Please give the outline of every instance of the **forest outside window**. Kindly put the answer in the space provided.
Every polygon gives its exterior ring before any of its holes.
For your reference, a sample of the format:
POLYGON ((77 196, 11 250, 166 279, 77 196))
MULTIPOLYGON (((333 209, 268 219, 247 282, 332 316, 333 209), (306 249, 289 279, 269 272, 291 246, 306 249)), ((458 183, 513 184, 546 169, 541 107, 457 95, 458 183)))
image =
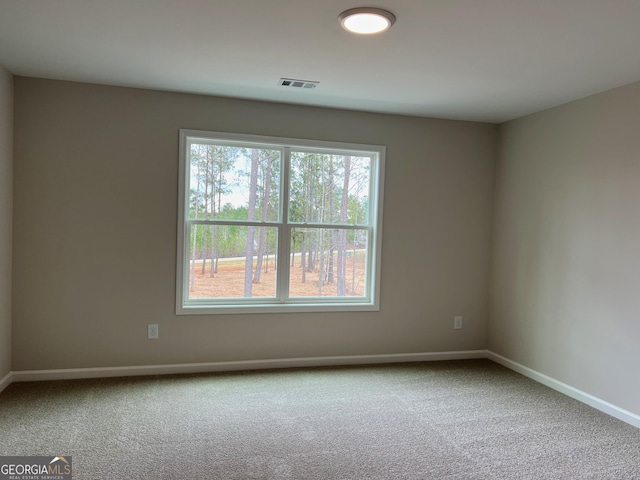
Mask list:
POLYGON ((177 278, 177 314, 314 311, 378 310, 381 244, 383 180, 385 147, 364 145, 184 130, 180 130, 180 165, 177 278))

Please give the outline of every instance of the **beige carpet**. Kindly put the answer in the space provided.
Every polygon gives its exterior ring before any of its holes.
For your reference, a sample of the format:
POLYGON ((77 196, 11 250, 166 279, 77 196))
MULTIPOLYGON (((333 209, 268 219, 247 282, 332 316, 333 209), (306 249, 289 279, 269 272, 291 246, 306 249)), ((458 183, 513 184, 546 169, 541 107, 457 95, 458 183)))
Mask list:
POLYGON ((302 369, 220 374, 23 383, 14 383, 0 395, 0 455, 72 455, 75 479, 289 479, 302 480, 363 479, 640 479, 640 430, 486 360, 353 367, 302 369))

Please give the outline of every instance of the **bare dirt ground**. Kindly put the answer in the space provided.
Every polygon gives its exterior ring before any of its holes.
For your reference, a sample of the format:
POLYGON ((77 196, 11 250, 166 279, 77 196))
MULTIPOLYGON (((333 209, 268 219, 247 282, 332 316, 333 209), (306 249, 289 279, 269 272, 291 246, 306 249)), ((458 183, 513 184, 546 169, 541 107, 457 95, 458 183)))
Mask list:
MULTIPOLYGON (((202 272, 202 260, 196 260, 193 271, 194 283, 190 293, 190 298, 232 298, 244 296, 244 280, 245 274, 243 261, 220 262, 218 269, 213 278, 210 275, 210 263, 206 262, 204 274, 202 272)), ((302 270, 299 264, 290 268, 290 297, 307 296, 337 296, 337 285, 335 279, 333 283, 324 283, 321 294, 318 287, 319 271, 307 271, 305 283, 302 283, 302 270)), ((350 257, 347 262, 346 280, 347 288, 347 296, 360 296, 364 295, 365 266, 362 258, 356 260, 354 281, 353 263, 350 257), (351 289, 355 283, 355 292, 351 289)), ((276 290, 276 273, 273 260, 270 260, 267 273, 263 270, 261 274, 261 282, 252 284, 252 297, 274 297, 276 290)))

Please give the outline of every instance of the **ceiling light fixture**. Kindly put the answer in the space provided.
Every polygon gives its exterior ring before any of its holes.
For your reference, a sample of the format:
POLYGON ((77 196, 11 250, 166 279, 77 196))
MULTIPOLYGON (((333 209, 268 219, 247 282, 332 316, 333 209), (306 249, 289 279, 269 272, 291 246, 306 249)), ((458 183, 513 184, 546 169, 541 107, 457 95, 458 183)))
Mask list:
POLYGON ((392 13, 382 9, 367 7, 360 7, 347 10, 340 14, 338 18, 342 27, 348 31, 359 34, 372 34, 384 32, 390 28, 394 23, 396 19, 392 13))

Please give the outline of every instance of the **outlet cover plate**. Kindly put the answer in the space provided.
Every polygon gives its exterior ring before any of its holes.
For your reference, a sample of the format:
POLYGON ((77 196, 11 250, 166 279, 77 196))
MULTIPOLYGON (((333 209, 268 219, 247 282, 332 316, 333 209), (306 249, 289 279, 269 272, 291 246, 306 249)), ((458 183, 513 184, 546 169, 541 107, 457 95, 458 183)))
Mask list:
POLYGON ((159 331, 158 324, 148 324, 148 339, 158 339, 159 337, 159 331))

